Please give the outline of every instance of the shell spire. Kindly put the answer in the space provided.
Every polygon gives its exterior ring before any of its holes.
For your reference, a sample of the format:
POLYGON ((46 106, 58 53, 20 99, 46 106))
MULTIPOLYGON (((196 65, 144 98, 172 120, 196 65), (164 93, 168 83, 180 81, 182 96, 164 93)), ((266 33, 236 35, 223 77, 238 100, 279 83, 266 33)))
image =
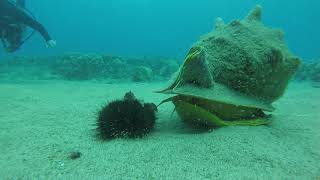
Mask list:
POLYGON ((222 29, 225 25, 225 24, 222 18, 218 17, 215 22, 215 29, 217 30, 222 29))
POLYGON ((250 22, 254 21, 261 22, 262 16, 262 7, 261 5, 257 5, 253 10, 251 10, 245 19, 246 21, 250 22))

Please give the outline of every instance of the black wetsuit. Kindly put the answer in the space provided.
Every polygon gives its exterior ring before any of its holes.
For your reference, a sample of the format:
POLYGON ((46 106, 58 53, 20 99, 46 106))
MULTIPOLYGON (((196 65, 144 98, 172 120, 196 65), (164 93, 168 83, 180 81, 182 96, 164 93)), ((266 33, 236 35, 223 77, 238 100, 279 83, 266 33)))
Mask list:
MULTIPOLYGON (((6 0, 0 0, 0 32, 5 29, 12 24, 18 24, 27 26, 39 32, 45 40, 46 41, 52 40, 51 39, 51 38, 44 26, 42 25, 20 8, 6 0)), ((16 4, 20 3, 20 7, 21 5, 23 7, 25 3, 24 0, 18 0, 16 4)))

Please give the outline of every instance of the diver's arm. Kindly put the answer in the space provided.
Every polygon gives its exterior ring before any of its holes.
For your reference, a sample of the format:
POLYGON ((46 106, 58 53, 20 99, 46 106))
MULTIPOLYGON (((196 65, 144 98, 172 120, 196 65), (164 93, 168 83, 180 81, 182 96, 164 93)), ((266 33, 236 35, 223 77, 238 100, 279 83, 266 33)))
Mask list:
POLYGON ((42 36, 45 40, 47 42, 51 40, 52 40, 52 39, 49 34, 47 30, 45 29, 43 25, 29 17, 27 21, 26 19, 23 24, 24 24, 38 31, 42 36))
POLYGON ((44 26, 37 21, 30 17, 30 16, 23 12, 20 13, 22 14, 17 17, 19 22, 28 26, 35 30, 37 30, 42 36, 45 40, 45 41, 49 41, 52 40, 48 32, 44 27, 44 26))
POLYGON ((31 28, 39 32, 45 40, 47 42, 51 40, 52 40, 49 34, 42 24, 41 24, 25 12, 17 8, 16 8, 14 12, 12 12, 12 16, 13 16, 17 23, 20 23, 30 27, 31 28))

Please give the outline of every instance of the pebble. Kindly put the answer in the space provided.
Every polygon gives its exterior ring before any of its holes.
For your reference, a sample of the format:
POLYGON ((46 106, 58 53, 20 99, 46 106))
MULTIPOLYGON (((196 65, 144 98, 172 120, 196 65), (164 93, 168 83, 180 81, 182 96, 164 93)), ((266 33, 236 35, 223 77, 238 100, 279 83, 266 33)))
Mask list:
POLYGON ((73 160, 80 158, 81 154, 81 152, 77 151, 73 151, 75 152, 71 152, 69 155, 69 158, 73 160))

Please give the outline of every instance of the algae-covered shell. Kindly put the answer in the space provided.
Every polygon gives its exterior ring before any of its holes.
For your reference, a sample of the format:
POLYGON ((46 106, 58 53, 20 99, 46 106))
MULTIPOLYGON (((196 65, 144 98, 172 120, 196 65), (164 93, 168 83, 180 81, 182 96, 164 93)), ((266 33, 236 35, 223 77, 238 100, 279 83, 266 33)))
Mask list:
POLYGON ((180 69, 176 78, 172 84, 161 92, 164 93, 175 94, 200 98, 239 106, 256 108, 268 111, 273 111, 272 103, 283 95, 289 81, 300 64, 299 58, 291 54, 284 41, 284 36, 282 31, 265 27, 261 22, 261 6, 258 6, 251 11, 245 19, 241 21, 235 20, 228 24, 224 24, 221 18, 217 20, 215 31, 204 36, 197 42, 193 45, 180 69))
POLYGON ((210 126, 239 125, 260 125, 268 123, 265 119, 260 119, 266 117, 263 111, 274 111, 272 103, 283 95, 290 79, 296 71, 300 63, 300 59, 296 56, 292 55, 285 43, 283 32, 277 29, 272 29, 264 26, 261 21, 261 6, 256 6, 243 21, 236 20, 226 25, 221 18, 217 19, 214 32, 210 32, 193 45, 173 82, 167 88, 158 92, 176 95, 163 102, 169 101, 173 102, 180 117, 185 120, 189 119, 193 120, 198 119, 210 126), (238 120, 245 120, 240 123, 238 120))

